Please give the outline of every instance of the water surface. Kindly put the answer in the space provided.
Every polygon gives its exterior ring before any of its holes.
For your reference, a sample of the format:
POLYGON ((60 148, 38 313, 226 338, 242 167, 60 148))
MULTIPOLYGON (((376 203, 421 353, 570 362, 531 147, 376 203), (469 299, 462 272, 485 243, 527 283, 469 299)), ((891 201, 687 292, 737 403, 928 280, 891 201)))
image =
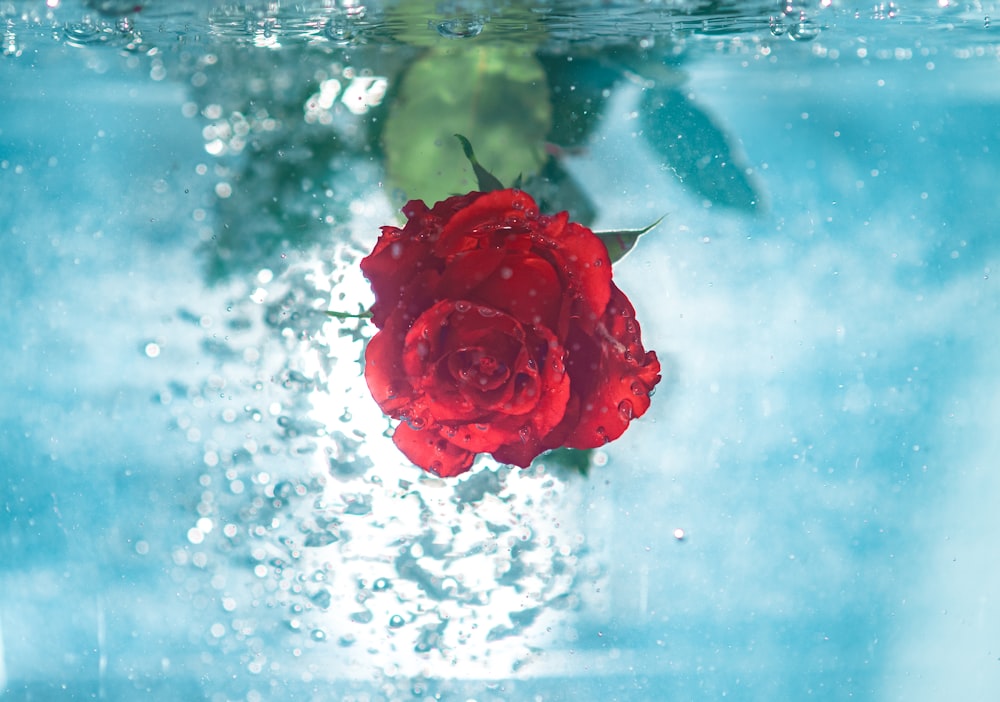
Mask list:
POLYGON ((0 238, 5 256, 0 285, 0 490, 0 687, 2 699, 737 699, 990 700, 1000 692, 997 528, 998 327, 1000 94, 994 3, 455 3, 247 2, 0 2, 0 238), (598 228, 640 227, 667 215, 614 270, 666 369, 651 409, 622 439, 593 454, 587 475, 545 459, 524 473, 483 460, 466 479, 442 484, 402 460, 359 372, 366 323, 330 319, 325 310, 356 311, 372 301, 356 265, 404 200, 472 188, 469 170, 439 181, 437 165, 407 148, 459 124, 480 141, 482 160, 503 175, 542 171, 549 203, 598 228), (508 106, 478 110, 485 94, 508 106))

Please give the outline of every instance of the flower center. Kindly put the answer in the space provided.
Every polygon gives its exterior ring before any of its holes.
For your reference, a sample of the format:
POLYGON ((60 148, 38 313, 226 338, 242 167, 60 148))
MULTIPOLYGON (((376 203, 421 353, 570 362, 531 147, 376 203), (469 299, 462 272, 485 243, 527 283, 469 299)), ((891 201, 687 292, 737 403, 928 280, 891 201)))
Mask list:
POLYGON ((510 368, 503 362, 483 349, 479 348, 461 349, 449 357, 448 362, 449 371, 454 378, 467 387, 485 392, 496 389, 508 381, 510 374, 510 368))

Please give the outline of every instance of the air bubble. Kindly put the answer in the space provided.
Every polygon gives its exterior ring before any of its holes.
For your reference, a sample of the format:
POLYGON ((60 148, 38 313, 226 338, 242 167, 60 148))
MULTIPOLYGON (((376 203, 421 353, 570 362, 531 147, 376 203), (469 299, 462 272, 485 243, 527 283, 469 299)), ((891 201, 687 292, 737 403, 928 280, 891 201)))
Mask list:
POLYGON ((397 614, 392 616, 389 621, 389 626, 393 628, 399 628, 405 625, 405 621, 402 616, 397 614))
POLYGON ((454 305, 456 312, 463 313, 468 312, 471 308, 471 304, 466 301, 456 301, 454 305))
POLYGON ((391 583, 387 578, 382 577, 377 579, 373 582, 372 591, 379 592, 387 590, 391 587, 391 583))

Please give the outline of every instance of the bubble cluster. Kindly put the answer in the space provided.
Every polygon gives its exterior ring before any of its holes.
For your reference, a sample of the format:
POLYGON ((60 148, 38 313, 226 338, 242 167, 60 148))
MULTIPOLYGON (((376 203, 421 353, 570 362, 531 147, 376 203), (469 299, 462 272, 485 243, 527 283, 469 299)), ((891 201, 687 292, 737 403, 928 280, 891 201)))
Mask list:
MULTIPOLYGON (((294 659, 304 661, 315 655, 329 662, 328 675, 412 676, 432 674, 483 677, 509 674, 549 647, 577 604, 585 547, 565 504, 579 500, 568 495, 572 487, 536 468, 525 472, 487 463, 458 482, 437 480, 404 461, 384 432, 386 422, 366 391, 359 360, 366 336, 351 332, 358 320, 334 320, 322 313, 354 272, 346 266, 329 271, 304 266, 254 279, 268 292, 262 305, 246 298, 231 301, 228 316, 242 320, 224 342, 208 346, 220 364, 200 387, 187 390, 187 403, 175 400, 170 406, 206 458, 199 482, 200 495, 184 538, 182 563, 195 571, 200 590, 192 601, 207 602, 206 638, 243 675, 266 676, 278 653, 261 649, 261 640, 287 641, 294 659), (242 346, 256 349, 249 363, 242 346), (329 659, 328 647, 337 647, 336 659, 329 659)), ((206 314, 191 313, 192 326, 211 338, 217 323, 201 324, 206 314)), ((327 259, 354 260, 359 252, 340 244, 327 259)))

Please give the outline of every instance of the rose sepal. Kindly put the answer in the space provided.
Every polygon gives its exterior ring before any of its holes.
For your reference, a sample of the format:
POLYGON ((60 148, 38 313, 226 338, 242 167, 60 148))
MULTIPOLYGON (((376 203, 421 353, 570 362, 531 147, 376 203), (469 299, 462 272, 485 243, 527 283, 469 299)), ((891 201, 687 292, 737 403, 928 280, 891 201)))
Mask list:
POLYGON ((483 192, 488 192, 506 189, 500 180, 481 165, 476 158, 471 144, 467 138, 459 134, 453 135, 459 140, 465 156, 472 166, 477 179, 478 189, 483 192))
POLYGON ((611 262, 615 263, 623 258, 635 245, 639 237, 647 233, 659 225, 666 216, 665 214, 646 227, 639 229, 607 231, 595 231, 594 234, 600 238, 607 248, 611 262))

